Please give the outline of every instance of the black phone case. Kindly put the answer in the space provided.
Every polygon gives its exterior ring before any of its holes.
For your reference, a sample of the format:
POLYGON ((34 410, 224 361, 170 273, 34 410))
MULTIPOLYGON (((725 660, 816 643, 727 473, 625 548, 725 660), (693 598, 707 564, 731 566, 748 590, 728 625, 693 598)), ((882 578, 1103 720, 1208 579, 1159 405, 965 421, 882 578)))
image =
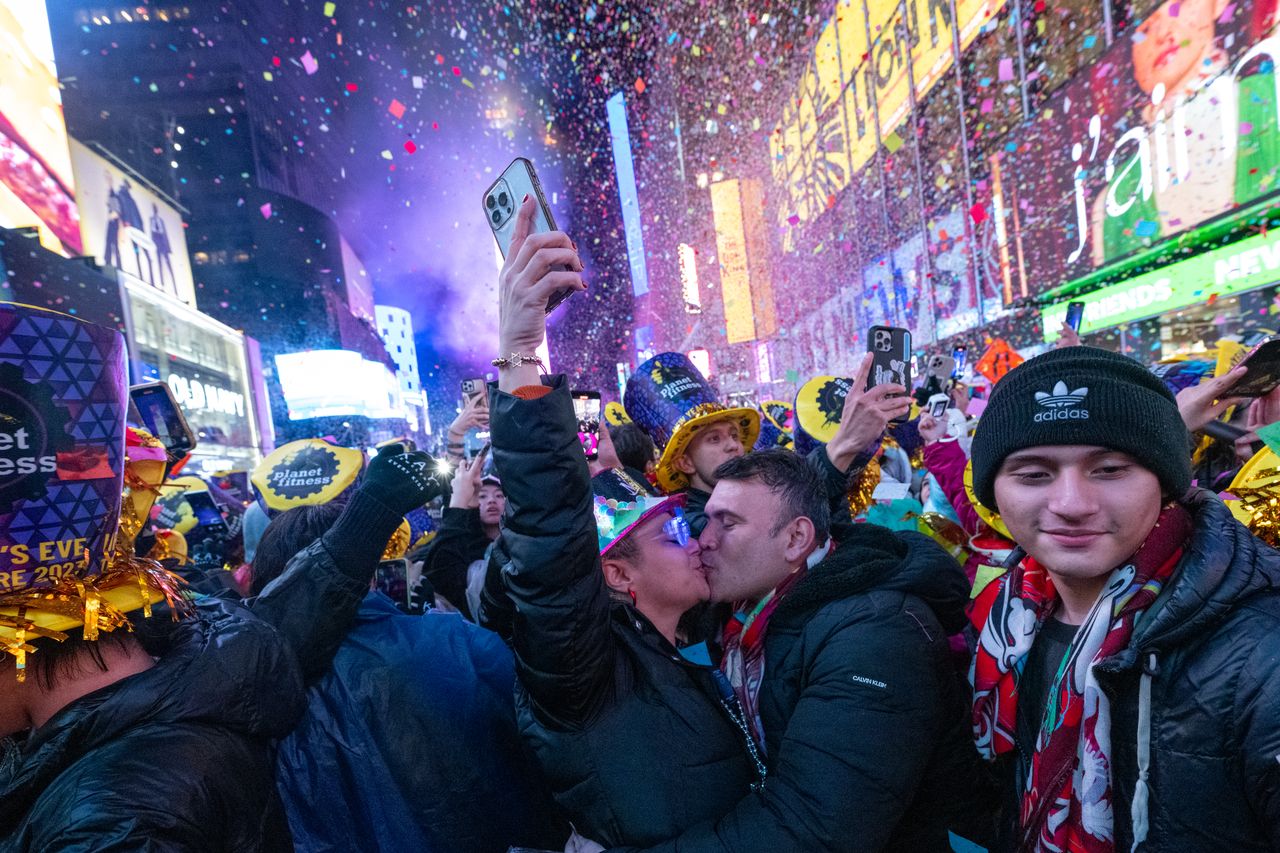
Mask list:
POLYGON ((870 328, 868 335, 868 348, 873 357, 872 365, 867 384, 868 389, 881 384, 896 383, 910 390, 910 364, 911 337, 909 331, 902 328, 876 325, 870 328))

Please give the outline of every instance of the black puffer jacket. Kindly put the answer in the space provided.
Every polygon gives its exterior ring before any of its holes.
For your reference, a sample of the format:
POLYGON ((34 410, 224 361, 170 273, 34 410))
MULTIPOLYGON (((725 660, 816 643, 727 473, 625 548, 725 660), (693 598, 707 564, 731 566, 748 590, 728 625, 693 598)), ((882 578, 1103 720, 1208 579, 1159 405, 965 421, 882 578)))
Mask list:
POLYGON ((769 622, 760 710, 768 751, 769 777, 764 793, 749 795, 729 813, 655 849, 684 853, 762 851, 950 851, 949 830, 973 840, 989 840, 994 824, 995 789, 973 745, 969 725, 967 694, 950 660, 947 636, 963 626, 968 584, 958 563, 926 537, 909 533, 896 534, 872 524, 840 524, 831 532, 840 545, 788 593, 769 622))
POLYGON ((581 834, 605 845, 654 843, 729 810, 748 790, 754 775, 742 736, 719 705, 710 671, 685 661, 636 609, 611 602, 601 571, 590 484, 567 384, 558 376, 549 395, 529 400, 495 391, 491 399, 493 450, 508 502, 502 539, 512 558, 502 572, 508 594, 514 603, 513 646, 520 685, 516 700, 521 727, 551 782, 553 791, 581 834))
POLYGON ((91 694, 67 706, 28 738, 12 777, 0 780, 0 851, 31 853, 112 850, 197 851, 276 851, 292 849, 288 830, 274 786, 270 740, 285 735, 303 712, 305 700, 298 665, 277 632, 234 603, 209 600, 199 608, 201 617, 175 624, 159 616, 138 623, 146 651, 161 658, 154 668, 91 694))
POLYGON ((1254 538, 1215 496, 1201 490, 1187 502, 1195 517, 1194 532, 1173 579, 1137 626, 1128 649, 1096 666, 1100 684, 1111 698, 1114 826, 1117 850, 1131 850, 1134 834, 1134 792, 1139 774, 1141 687, 1144 668, 1151 672, 1149 714, 1150 768, 1146 842, 1137 849, 1164 853, 1273 851, 1280 849, 1280 554, 1254 538))

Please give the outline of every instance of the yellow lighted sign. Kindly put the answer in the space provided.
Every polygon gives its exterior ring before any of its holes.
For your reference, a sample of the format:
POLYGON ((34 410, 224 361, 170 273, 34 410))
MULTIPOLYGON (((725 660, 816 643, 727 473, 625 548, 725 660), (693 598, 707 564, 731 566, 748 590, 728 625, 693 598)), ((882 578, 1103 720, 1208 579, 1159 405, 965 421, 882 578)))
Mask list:
MULTIPOLYGON (((953 65, 953 36, 949 4, 928 0, 866 0, 866 8, 861 0, 841 0, 818 36, 813 55, 794 97, 788 101, 770 142, 775 179, 786 184, 790 203, 779 210, 779 224, 796 225, 818 218, 875 154, 877 139, 874 117, 878 114, 882 138, 894 132, 910 110, 909 77, 904 57, 910 56, 917 98, 923 98, 953 65)), ((1006 0, 956 0, 961 50, 969 47, 987 21, 1005 5, 1006 0)))
POLYGON ((720 268, 721 293, 724 305, 727 339, 730 344, 754 340, 756 336, 747 255, 746 235, 744 229, 740 180, 727 180, 712 184, 710 188, 720 268))

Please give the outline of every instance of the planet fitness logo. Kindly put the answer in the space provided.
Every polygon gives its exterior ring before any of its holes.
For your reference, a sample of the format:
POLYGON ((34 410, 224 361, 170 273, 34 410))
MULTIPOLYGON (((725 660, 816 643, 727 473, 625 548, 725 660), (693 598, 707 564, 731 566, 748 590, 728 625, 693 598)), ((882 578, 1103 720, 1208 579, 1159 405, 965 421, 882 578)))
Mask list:
POLYGON ((48 482, 58 476, 58 453, 74 449, 74 440, 66 431, 69 420, 69 414, 54 402, 48 385, 27 382, 17 364, 0 364, 0 514, 11 512, 18 501, 42 499, 46 494, 48 482))
POLYGON ((287 499, 301 499, 320 492, 331 484, 338 473, 339 463, 336 454, 324 448, 306 447, 288 459, 283 461, 271 470, 268 477, 268 487, 280 496, 287 499))
POLYGON ((1069 391, 1066 383, 1060 380, 1056 383, 1051 392, 1036 391, 1035 396, 1037 404, 1045 410, 1035 413, 1034 421, 1039 423, 1063 420, 1083 420, 1089 418, 1089 411, 1081 407, 1089 388, 1084 387, 1069 391))

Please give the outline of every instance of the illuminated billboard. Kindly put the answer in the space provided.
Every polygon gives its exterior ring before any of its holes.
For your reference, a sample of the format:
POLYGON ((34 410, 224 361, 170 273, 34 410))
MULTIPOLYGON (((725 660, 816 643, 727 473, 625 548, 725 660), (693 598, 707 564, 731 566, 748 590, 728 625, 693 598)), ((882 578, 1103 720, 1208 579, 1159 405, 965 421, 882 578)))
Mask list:
POLYGON ((82 252, 74 183, 58 82, 54 69, 51 37, 44 3, 33 0, 0 0, 0 227, 39 226, 41 242, 51 250, 74 256, 82 252))
MULTIPOLYGON (((770 142, 775 183, 786 189, 787 202, 779 206, 778 221, 786 230, 785 247, 791 248, 791 228, 816 219, 872 158, 881 139, 891 151, 902 142, 893 135, 910 108, 909 79, 914 78, 917 99, 922 99, 953 64, 954 33, 950 4, 929 0, 866 0, 840 0, 821 32, 794 96, 788 101, 770 142), (879 131, 873 119, 879 114, 879 131), (910 73, 905 57, 911 56, 910 73)), ((1005 5, 1005 0, 955 0, 961 50, 976 38, 984 24, 1005 5)))
POLYGON ((727 340, 730 344, 753 340, 757 337, 753 309, 743 217, 743 207, 738 179, 713 183, 710 188, 720 270, 720 288, 724 306, 727 340))
POLYGON ((374 419, 401 419, 405 417, 398 380, 386 364, 366 360, 360 353, 344 350, 314 350, 275 356, 276 372, 285 398, 290 420, 299 420, 321 417, 358 416, 374 419))
POLYGON ((1025 256, 1025 278, 1016 278, 1011 296, 1025 290, 1033 295, 1085 276, 1207 223, 1237 219, 1243 208, 1274 194, 1280 181, 1280 79, 1274 71, 1280 47, 1271 3, 1235 3, 1224 6, 1173 1, 1162 3, 1136 27, 1133 38, 1118 39, 1094 64, 1047 102, 1036 120, 1028 124, 1008 154, 1004 204, 1020 214, 1017 242, 1025 256))
POLYGON ((71 140, 71 159, 76 179, 84 252, 92 256, 101 264, 119 269, 195 308, 195 292, 182 217, 172 205, 78 141, 71 140))

